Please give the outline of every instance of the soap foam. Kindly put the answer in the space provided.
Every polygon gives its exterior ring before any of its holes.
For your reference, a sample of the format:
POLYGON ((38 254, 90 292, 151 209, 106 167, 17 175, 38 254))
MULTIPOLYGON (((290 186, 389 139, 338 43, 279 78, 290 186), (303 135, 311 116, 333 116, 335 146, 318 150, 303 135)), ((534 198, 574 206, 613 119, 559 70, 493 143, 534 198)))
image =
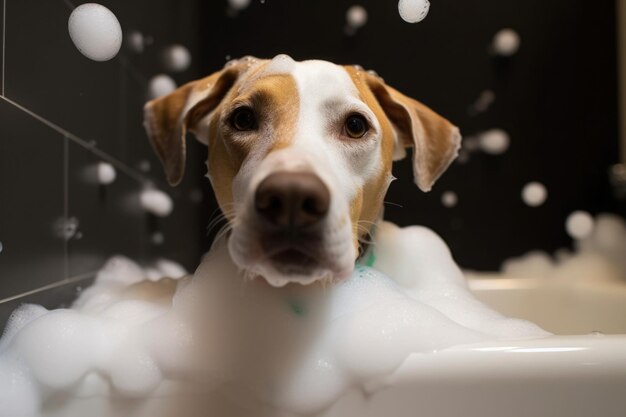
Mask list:
POLYGON ((99 4, 93 3, 87 3, 79 6, 74 9, 71 14, 68 23, 68 31, 73 42, 79 51, 86 57, 95 61, 106 61, 115 57, 119 51, 122 43, 122 30, 119 22, 114 14, 107 8, 99 4))
MULTIPOLYGON (((376 269, 358 265, 351 277, 343 282, 273 288, 262 280, 245 280, 230 259, 225 241, 217 242, 192 277, 146 276, 146 270, 126 258, 115 257, 99 272, 93 286, 82 292, 72 308, 48 311, 35 305, 22 306, 12 315, 0 346, 0 416, 172 416, 220 415, 229 416, 275 416, 316 415, 352 388, 375 393, 385 377, 397 369, 411 353, 432 353, 452 346, 499 338, 541 337, 548 334, 529 322, 505 318, 473 299, 444 242, 428 229, 417 227, 401 229, 384 222, 376 232, 376 269)), ((181 269, 162 261, 151 268, 163 275, 180 275, 181 269)))
MULTIPOLYGON (((575 238, 573 251, 561 249, 554 256, 541 251, 532 251, 521 257, 510 259, 504 262, 499 277, 504 278, 539 279, 552 285, 570 286, 587 283, 591 280, 626 281, 626 259, 625 255, 626 241, 626 223, 620 217, 610 214, 602 214, 594 218, 585 212, 581 212, 586 232, 575 238)), ((475 272, 468 272, 472 278, 480 278, 482 274, 475 272)))

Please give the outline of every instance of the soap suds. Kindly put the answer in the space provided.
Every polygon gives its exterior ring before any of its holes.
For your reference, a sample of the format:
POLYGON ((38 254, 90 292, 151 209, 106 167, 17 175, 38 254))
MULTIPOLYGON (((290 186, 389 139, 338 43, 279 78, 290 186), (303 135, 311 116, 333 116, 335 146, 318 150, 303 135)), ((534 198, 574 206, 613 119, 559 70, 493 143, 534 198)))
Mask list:
MULTIPOLYGON (((615 281, 626 281, 626 223, 620 217, 610 214, 599 215, 595 219, 585 212, 573 212, 579 213, 582 225, 580 236, 575 237, 574 250, 561 249, 553 255, 540 251, 533 251, 523 256, 505 261, 498 276, 500 278, 538 279, 550 284, 568 286, 600 280, 615 281)), ((467 272, 471 278, 481 278, 482 274, 478 272, 467 272)))
POLYGON ((86 3, 75 8, 70 15, 68 23, 68 30, 71 38, 76 47, 84 56, 95 61, 106 61, 115 57, 119 51, 122 43, 122 30, 119 22, 114 14, 107 8, 99 4, 93 3, 86 3))
POLYGON ((176 82, 169 76, 164 74, 158 74, 150 79, 148 87, 148 98, 153 99, 158 98, 169 94, 176 90, 177 86, 176 82))
POLYGON ((352 387, 371 393, 412 353, 431 353, 456 345, 506 338, 544 337, 548 334, 529 322, 504 317, 475 300, 444 242, 427 228, 413 227, 402 229, 383 222, 376 234, 376 269, 358 265, 350 279, 333 284, 291 285, 275 289, 261 280, 245 281, 229 257, 224 240, 216 243, 193 276, 174 277, 184 272, 178 266, 162 261, 147 271, 126 258, 114 258, 100 271, 93 286, 84 290, 71 308, 48 311, 39 306, 25 305, 14 312, 0 345, 0 416, 162 416, 231 415, 256 417, 314 415, 327 408, 352 387))
POLYGON ((188 69, 192 60, 191 54, 185 46, 178 44, 171 45, 164 49, 161 54, 161 59, 164 66, 168 71, 175 72, 181 72, 188 69))
POLYGON ((403 20, 409 23, 416 23, 420 22, 425 19, 428 14, 430 8, 430 4, 429 0, 399 0, 398 6, 399 14, 403 20))
POLYGON ((509 28, 505 28, 497 32, 494 36, 492 43, 492 51, 496 54, 505 57, 510 57, 516 54, 520 48, 521 40, 520 35, 514 30, 509 28))

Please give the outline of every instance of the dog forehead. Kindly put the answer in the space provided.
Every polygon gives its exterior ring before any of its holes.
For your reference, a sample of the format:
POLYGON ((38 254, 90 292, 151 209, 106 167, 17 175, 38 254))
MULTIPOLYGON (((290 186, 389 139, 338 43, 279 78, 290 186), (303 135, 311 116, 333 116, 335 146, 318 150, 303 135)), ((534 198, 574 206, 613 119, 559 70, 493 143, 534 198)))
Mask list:
POLYGON ((352 79, 344 68, 335 64, 326 61, 316 60, 298 62, 293 68, 292 74, 303 97, 307 97, 311 101, 322 102, 332 100, 338 100, 352 98, 359 98, 359 92, 352 79))

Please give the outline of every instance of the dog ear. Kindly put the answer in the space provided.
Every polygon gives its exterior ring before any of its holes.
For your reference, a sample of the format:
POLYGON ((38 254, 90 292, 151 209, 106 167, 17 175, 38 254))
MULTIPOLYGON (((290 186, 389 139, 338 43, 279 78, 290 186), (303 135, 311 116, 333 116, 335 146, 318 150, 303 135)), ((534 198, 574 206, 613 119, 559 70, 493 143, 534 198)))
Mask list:
POLYGON ((421 190, 425 192, 430 191, 434 183, 448 167, 457 156, 461 141, 461 135, 458 128, 423 104, 411 98, 406 96, 384 83, 380 78, 368 75, 368 84, 387 116, 393 124, 396 134, 396 143, 394 149, 394 160, 403 159, 406 155, 405 147, 413 147, 413 159, 414 181, 421 190))
POLYGON ((184 171, 186 158, 186 142, 185 137, 188 129, 192 129, 195 123, 214 109, 224 97, 238 78, 239 70, 237 66, 231 66, 202 79, 188 83, 168 95, 149 101, 144 107, 144 126, 151 143, 163 165, 167 180, 173 186, 178 185, 182 179, 184 171))

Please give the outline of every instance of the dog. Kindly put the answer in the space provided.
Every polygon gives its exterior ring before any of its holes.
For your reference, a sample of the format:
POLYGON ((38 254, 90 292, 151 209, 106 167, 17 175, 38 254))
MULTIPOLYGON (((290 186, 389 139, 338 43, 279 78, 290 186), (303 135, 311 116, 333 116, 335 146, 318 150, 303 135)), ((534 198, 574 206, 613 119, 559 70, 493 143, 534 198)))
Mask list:
POLYGON ((344 279, 352 273, 355 263, 364 252, 359 242, 372 233, 382 217, 383 199, 392 180, 392 162, 406 157, 406 148, 413 147, 414 183, 426 193, 456 157, 462 140, 459 129, 423 104, 398 92, 374 73, 357 66, 342 66, 319 60, 297 62, 285 54, 267 60, 247 57, 229 62, 223 69, 205 78, 185 84, 169 95, 152 100, 145 105, 145 127, 152 145, 163 165, 168 183, 176 186, 183 177, 186 154, 185 134, 189 132, 208 147, 207 174, 221 209, 229 222, 228 251, 233 262, 249 277, 263 277, 271 286, 280 287, 290 283, 310 284, 316 281, 344 279))

